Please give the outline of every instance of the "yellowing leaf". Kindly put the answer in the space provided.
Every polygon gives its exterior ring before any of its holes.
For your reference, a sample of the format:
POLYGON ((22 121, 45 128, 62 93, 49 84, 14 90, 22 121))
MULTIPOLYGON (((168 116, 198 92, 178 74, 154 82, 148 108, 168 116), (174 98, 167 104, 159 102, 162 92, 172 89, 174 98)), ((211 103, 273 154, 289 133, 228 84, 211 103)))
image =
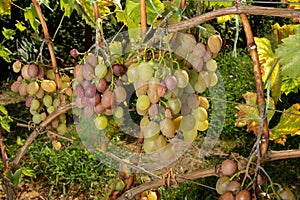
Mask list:
POLYGON ((270 41, 266 38, 259 38, 255 37, 255 42, 257 46, 257 49, 259 57, 259 61, 261 65, 261 70, 263 82, 266 82, 269 75, 271 72, 271 76, 269 77, 270 83, 270 88, 272 93, 272 97, 275 102, 276 103, 280 97, 281 91, 281 87, 282 77, 280 71, 280 65, 277 63, 273 69, 273 66, 276 59, 276 58, 272 49, 270 41))
POLYGON ((12 0, 0 0, 0 16, 3 15, 10 15, 11 13, 11 6, 12 0))
POLYGON ((52 140, 52 145, 56 150, 60 150, 61 146, 61 143, 60 142, 56 140, 52 140))
POLYGON ((17 20, 17 24, 14 25, 18 28, 16 29, 20 30, 22 32, 27 29, 26 28, 24 25, 24 23, 17 20))
MULTIPOLYGON (((238 117, 237 121, 234 125, 239 127, 247 125, 247 129, 252 131, 256 134, 258 134, 260 121, 258 109, 256 103, 257 95, 258 94, 250 92, 245 93, 243 96, 246 101, 246 105, 239 105, 235 107, 239 110, 236 116, 238 117)), ((274 110, 268 110, 267 113, 267 118, 269 122, 270 120, 274 114, 275 104, 274 106, 274 101, 270 97, 269 108, 274 110)))
POLYGON ((300 135, 300 104, 298 103, 299 104, 295 104, 286 110, 284 110, 284 112, 281 117, 279 123, 274 128, 270 129, 270 140, 274 140, 277 143, 284 145, 287 137, 289 135, 293 136, 298 135, 300 135))

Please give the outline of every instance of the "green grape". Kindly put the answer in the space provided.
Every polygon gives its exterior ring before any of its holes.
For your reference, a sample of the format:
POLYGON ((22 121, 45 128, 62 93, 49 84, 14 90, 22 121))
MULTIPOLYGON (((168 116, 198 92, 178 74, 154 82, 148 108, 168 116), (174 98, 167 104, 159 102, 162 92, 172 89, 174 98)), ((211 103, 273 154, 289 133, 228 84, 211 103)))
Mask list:
POLYGON ((66 115, 64 114, 60 114, 58 117, 60 122, 62 123, 66 123, 66 115))
POLYGON ((195 125, 196 125, 196 121, 193 115, 190 114, 190 115, 183 116, 181 120, 180 126, 180 130, 182 130, 184 132, 190 131, 190 130, 194 129, 195 125))
POLYGON ((46 75, 47 79, 54 80, 55 80, 55 74, 53 70, 47 70, 46 75))
POLYGON ((62 123, 60 123, 57 128, 57 131, 58 133, 63 135, 67 132, 67 128, 66 124, 62 123))
POLYGON ((50 107, 52 105, 53 101, 52 96, 51 96, 47 94, 47 96, 46 94, 43 98, 43 103, 46 107, 50 107))
POLYGON ((176 70, 174 74, 177 80, 177 86, 180 88, 184 88, 188 85, 189 81, 189 76, 186 70, 176 70))
POLYGON ((31 102, 30 108, 34 110, 36 110, 40 107, 40 103, 37 99, 33 99, 31 102))
POLYGON ((37 114, 38 113, 36 109, 34 109, 30 108, 29 110, 32 115, 37 114))
POLYGON ((105 77, 107 73, 107 69, 106 65, 102 64, 98 64, 95 69, 95 76, 98 78, 103 78, 105 77))
POLYGON ((149 63, 145 62, 143 62, 139 64, 138 69, 139 76, 142 80, 146 81, 150 80, 153 76, 154 71, 152 67, 149 63))
POLYGON ((41 121, 41 115, 38 113, 37 113, 33 115, 32 120, 35 124, 39 124, 41 121))
POLYGON ((37 82, 30 82, 27 86, 26 90, 27 88, 27 93, 32 95, 37 93, 39 90, 39 86, 37 82))
POLYGON ((50 114, 55 111, 55 107, 53 106, 51 106, 47 108, 48 115, 49 114, 50 114))
POLYGON ((115 189, 118 191, 123 191, 124 187, 125 187, 125 183, 120 179, 118 179, 117 183, 116 181, 115 189))
POLYGON ((204 84, 201 82, 196 82, 194 85, 195 92, 196 90, 198 93, 202 93, 207 89, 207 85, 206 87, 205 82, 204 84))
POLYGON ((148 154, 152 153, 156 150, 155 141, 156 140, 153 140, 145 138, 144 141, 143 147, 144 151, 148 154))
POLYGON ((97 129, 102 130, 103 130, 107 127, 108 123, 108 120, 106 116, 97 116, 94 120, 95 125, 97 129))
POLYGON ((206 62, 206 69, 211 72, 215 72, 217 69, 217 63, 214 59, 210 59, 210 60, 206 62))
POLYGON ((53 101, 53 105, 55 109, 56 108, 60 105, 60 100, 58 96, 57 99, 56 97, 53 101))
POLYGON ((138 67, 137 67, 138 65, 134 63, 135 64, 130 65, 127 71, 127 73, 128 81, 132 83, 139 78, 138 67))
POLYGON ((124 109, 120 106, 116 106, 118 107, 113 108, 113 113, 114 117, 117 117, 115 118, 121 119, 124 115, 124 109))
POLYGON ((206 120, 207 120, 208 116, 207 111, 206 109, 202 107, 198 107, 198 108, 192 110, 192 114, 195 118, 196 120, 202 122, 206 120))
POLYGON ((168 118, 163 119, 160 123, 160 127, 162 134, 168 138, 173 138, 175 133, 175 126, 174 121, 168 118))
POLYGON ((214 73, 209 73, 209 78, 210 82, 209 85, 211 87, 215 86, 218 82, 218 78, 216 74, 217 73, 212 72, 214 73))
POLYGON ((197 129, 193 129, 188 131, 183 132, 183 136, 185 141, 190 142, 192 142, 197 138, 198 134, 197 129))
POLYGON ((208 120, 206 120, 202 122, 198 122, 197 130, 198 129, 200 131, 204 131, 208 129, 209 125, 208 120))
POLYGON ((168 106, 171 110, 173 115, 175 115, 179 113, 181 109, 181 103, 179 99, 177 98, 171 98, 173 99, 169 99, 167 103, 168 106))
POLYGON ((152 138, 152 139, 157 137, 159 135, 160 131, 160 127, 158 123, 153 121, 149 121, 149 123, 147 123, 147 125, 142 128, 142 130, 144 134, 144 138, 152 138))
POLYGON ((150 100, 148 96, 146 95, 140 95, 137 100, 136 107, 137 105, 137 108, 143 111, 149 108, 150 106, 150 100))

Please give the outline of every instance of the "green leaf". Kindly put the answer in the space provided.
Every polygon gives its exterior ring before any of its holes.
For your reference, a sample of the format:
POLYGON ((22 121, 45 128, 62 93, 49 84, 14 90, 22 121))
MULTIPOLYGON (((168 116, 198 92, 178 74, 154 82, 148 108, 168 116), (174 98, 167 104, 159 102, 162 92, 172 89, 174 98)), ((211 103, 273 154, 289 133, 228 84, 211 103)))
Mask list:
POLYGON ((2 57, 6 62, 10 63, 11 61, 9 57, 12 53, 11 51, 2 45, 0 43, 0 57, 2 57))
POLYGON ((281 91, 281 86, 282 78, 280 70, 280 65, 277 63, 273 69, 273 66, 276 59, 272 49, 271 42, 266 38, 259 38, 255 37, 254 39, 257 46, 257 49, 261 66, 261 70, 263 82, 266 82, 269 75, 271 72, 271 76, 269 77, 270 83, 270 88, 272 93, 272 97, 275 102, 276 103, 280 97, 281 91))
POLYGON ((0 116, 0 123, 2 128, 8 132, 10 132, 10 126, 9 122, 10 124, 13 120, 8 116, 0 116))
POLYGON ((292 92, 294 93, 298 93, 298 92, 300 88, 300 77, 292 79, 285 77, 283 77, 281 91, 286 95, 287 95, 292 92))
POLYGON ((74 5, 73 0, 60 0, 60 8, 65 11, 65 16, 70 17, 74 8, 74 5))
POLYGON ((40 24, 41 23, 37 20, 38 16, 36 11, 32 3, 29 8, 27 8, 24 14, 25 20, 30 22, 31 26, 34 30, 36 32, 38 32, 38 27, 40 24))
POLYGON ((14 25, 18 28, 16 29, 20 30, 22 32, 27 29, 26 28, 24 25, 24 23, 17 20, 17 24, 14 25))
POLYGON ((23 175, 30 177, 36 178, 36 173, 35 175, 34 170, 25 168, 22 168, 22 171, 23 175))
POLYGON ((279 123, 274 128, 270 129, 270 140, 274 140, 277 143, 284 145, 286 140, 287 136, 292 135, 290 136, 300 135, 300 116, 299 118, 300 112, 300 103, 292 105, 289 109, 285 110, 281 117, 279 123))
POLYGON ((279 62, 282 66, 281 72, 282 76, 288 77, 291 78, 295 78, 300 77, 300 41, 300 34, 298 33, 299 34, 291 35, 287 38, 285 38, 281 41, 283 41, 282 45, 281 43, 276 50, 276 54, 279 58, 279 62))
POLYGON ((18 187, 21 181, 22 175, 21 177, 22 173, 22 169, 21 168, 17 170, 16 170, 14 174, 13 175, 12 179, 11 180, 12 184, 16 187, 18 187))
POLYGON ((15 36, 15 31, 11 29, 7 29, 4 27, 3 26, 3 31, 2 32, 3 36, 7 39, 13 39, 14 34, 15 36))
POLYGON ((3 15, 10 15, 11 13, 11 6, 12 0, 0 0, 0 16, 3 15))
POLYGON ((0 113, 1 111, 4 115, 8 115, 7 109, 2 105, 0 105, 0 113))
MULTIPOLYGON (((236 115, 238 118, 235 124, 235 126, 239 127, 247 125, 247 129, 252 131, 256 134, 258 134, 259 130, 260 121, 258 109, 256 103, 257 95, 258 94, 250 92, 245 93, 243 96, 246 101, 246 105, 242 104, 235 107, 239 110, 236 115)), ((269 107, 271 110, 267 110, 267 116, 268 122, 270 121, 274 114, 275 105, 273 100, 274 99, 270 98, 269 107)))

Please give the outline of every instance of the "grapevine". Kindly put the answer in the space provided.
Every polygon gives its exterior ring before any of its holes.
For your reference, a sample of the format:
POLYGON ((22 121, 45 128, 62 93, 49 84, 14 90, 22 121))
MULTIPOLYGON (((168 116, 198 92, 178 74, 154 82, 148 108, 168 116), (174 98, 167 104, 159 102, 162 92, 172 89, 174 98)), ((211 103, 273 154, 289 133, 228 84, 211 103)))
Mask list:
MULTIPOLYGON (((25 104, 33 117, 27 126, 34 131, 12 163, 15 169, 31 142, 41 133, 47 133, 55 149, 59 150, 62 146, 56 137, 67 138, 68 126, 68 111, 72 108, 72 115, 83 144, 96 156, 104 156, 113 166, 116 162, 120 170, 119 178, 112 183, 108 195, 110 199, 121 199, 132 198, 139 194, 146 200, 159 195, 159 191, 150 189, 164 185, 175 185, 181 182, 208 176, 217 176, 216 189, 220 199, 276 199, 295 198, 290 190, 272 182, 268 174, 262 167, 263 163, 273 159, 267 157, 273 154, 267 151, 269 140, 269 133, 266 115, 266 103, 257 50, 246 14, 269 15, 291 17, 300 13, 278 8, 279 13, 274 14, 272 9, 246 5, 237 1, 235 6, 222 9, 164 27, 147 27, 146 9, 146 1, 140 0, 141 41, 118 41, 115 37, 110 41, 103 37, 102 24, 97 2, 93 3, 97 31, 95 45, 87 52, 79 55, 84 55, 73 68, 72 72, 60 71, 57 65, 53 47, 38 1, 32 0, 40 19, 51 58, 51 63, 35 62, 22 63, 19 59, 13 63, 13 70, 20 74, 17 79, 11 86, 11 90, 26 98, 25 104), (182 176, 176 176, 171 169, 167 172, 169 182, 155 180, 145 183, 145 187, 132 188, 137 173, 145 173, 157 179, 161 177, 151 173, 167 166, 181 156, 185 149, 180 151, 180 146, 186 145, 187 148, 210 128, 211 106, 207 94, 211 88, 217 87, 219 83, 218 64, 215 59, 224 44, 221 35, 213 29, 204 31, 196 37, 190 33, 179 31, 195 27, 209 20, 227 14, 239 14, 243 24, 252 61, 255 76, 259 117, 259 129, 256 142, 248 159, 235 153, 215 167, 182 176), (127 134, 136 139, 137 152, 125 151, 115 142, 119 132, 127 134), (263 185, 267 180, 271 186, 264 191, 263 185), (128 124, 133 126, 126 130, 128 124), (133 120, 132 115, 138 116, 133 120)), ((80 52, 71 50, 72 56, 77 57, 80 52)), ((180 1, 180 9, 184 9, 185 1, 180 1)), ((278 159, 275 154, 273 160, 278 159)))

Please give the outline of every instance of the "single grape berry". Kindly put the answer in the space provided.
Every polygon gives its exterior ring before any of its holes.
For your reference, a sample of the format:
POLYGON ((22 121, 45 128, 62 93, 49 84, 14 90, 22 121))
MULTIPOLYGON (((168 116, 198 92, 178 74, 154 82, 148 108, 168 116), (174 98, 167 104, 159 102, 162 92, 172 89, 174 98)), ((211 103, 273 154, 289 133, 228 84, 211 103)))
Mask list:
POLYGON ((237 171, 237 163, 233 160, 227 159, 223 161, 221 166, 222 174, 225 176, 230 176, 234 175, 237 171))

